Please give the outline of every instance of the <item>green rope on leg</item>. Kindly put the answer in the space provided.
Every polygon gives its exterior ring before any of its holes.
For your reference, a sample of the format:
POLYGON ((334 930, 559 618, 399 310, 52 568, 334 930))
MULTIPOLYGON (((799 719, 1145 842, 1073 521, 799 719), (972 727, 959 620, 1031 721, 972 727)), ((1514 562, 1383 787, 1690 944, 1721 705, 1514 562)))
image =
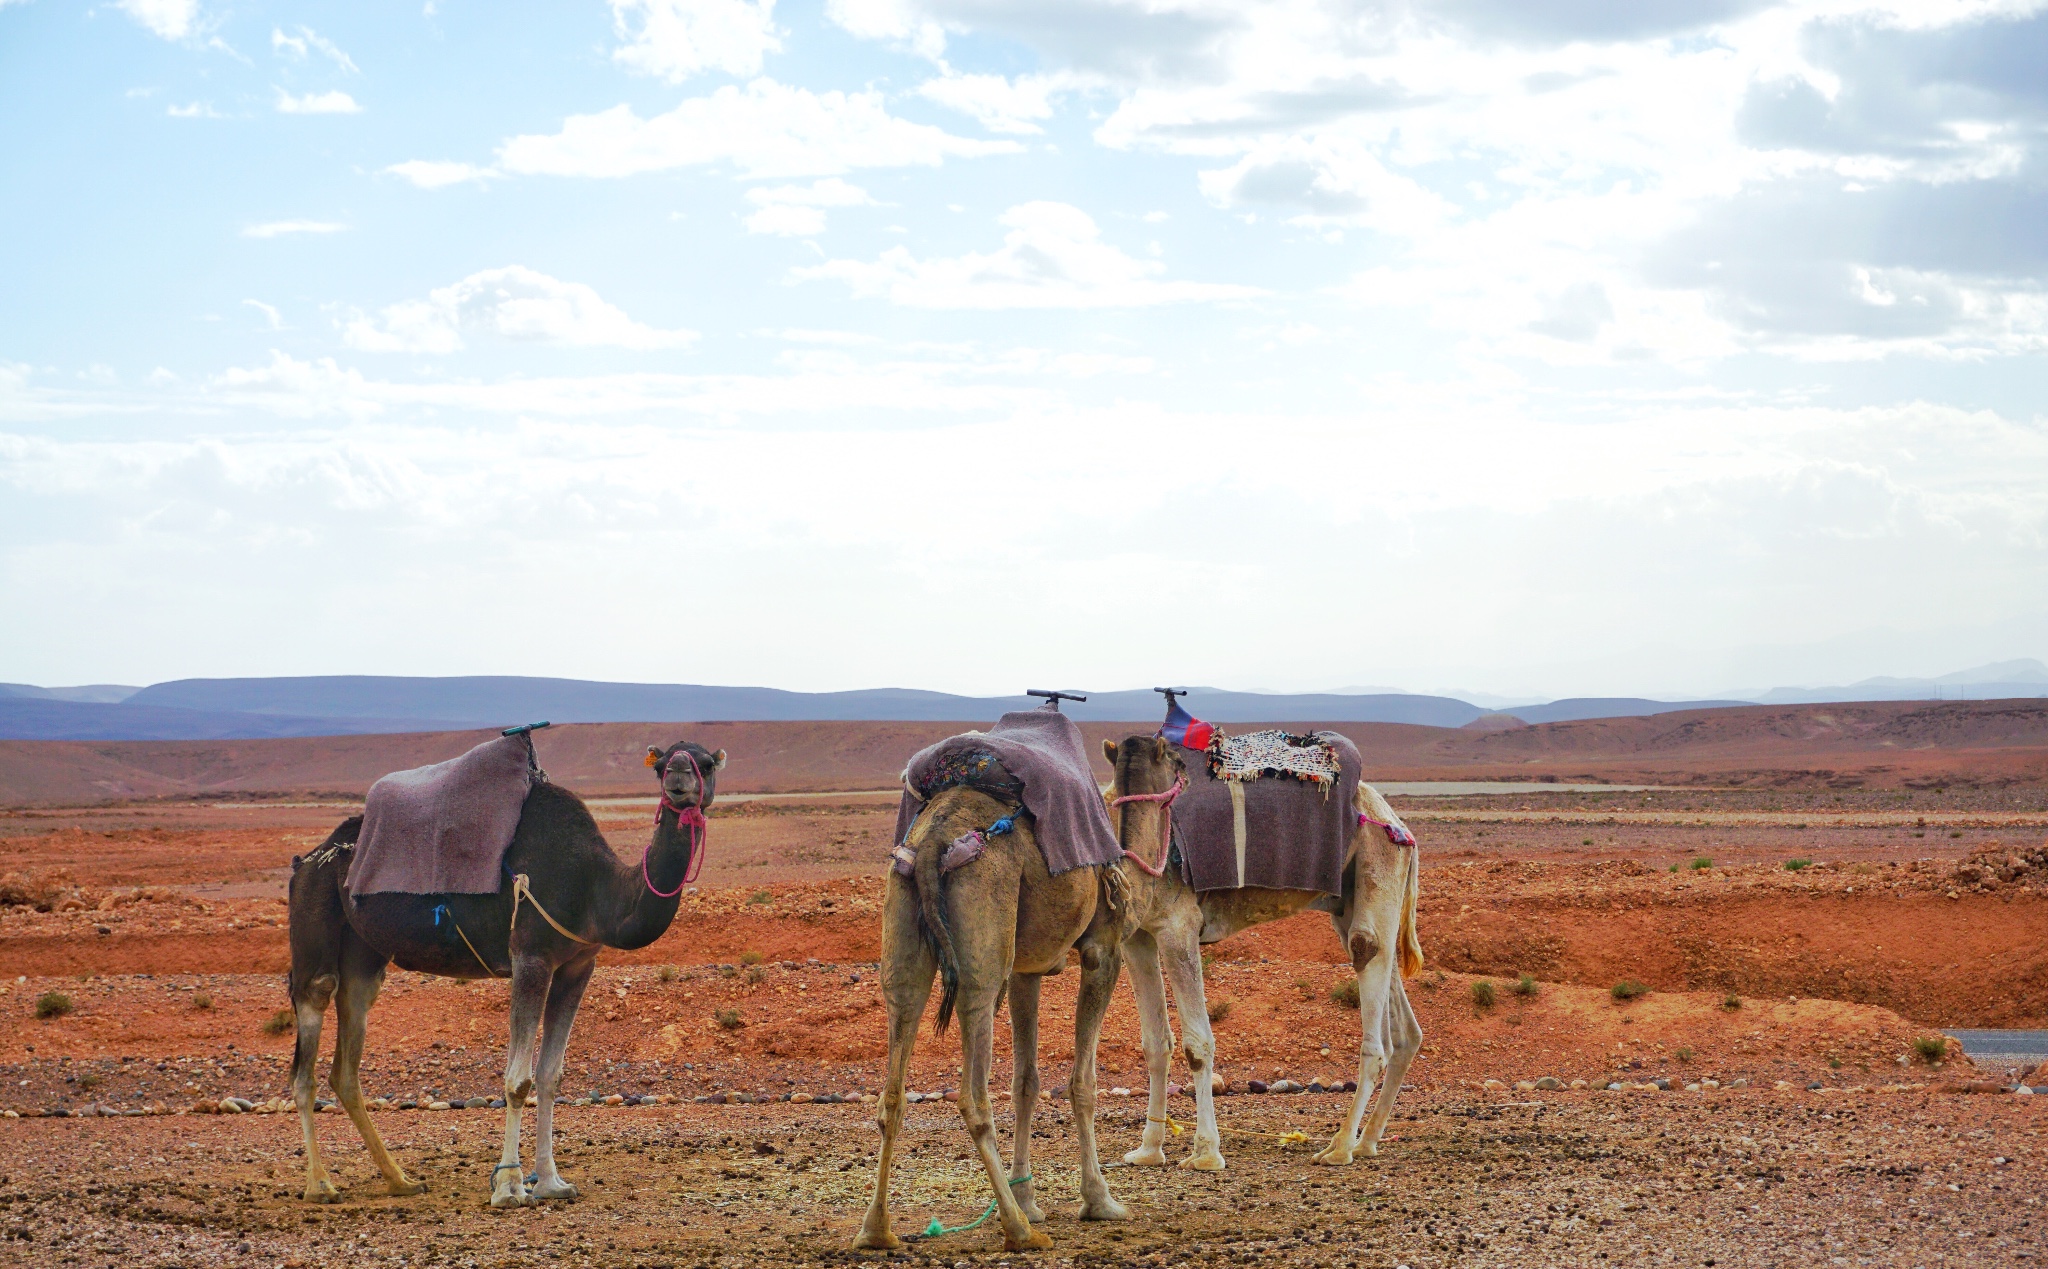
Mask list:
MULTIPOLYGON (((937 1218, 933 1218, 921 1236, 923 1238, 932 1238, 955 1233, 971 1231, 984 1223, 997 1209, 999 1201, 992 1199, 984 1212, 971 1223, 956 1227, 943 1227, 937 1218)), ((1029 1182, 1033 1179, 1031 1173, 1024 1176, 1010 1180, 1009 1185, 1013 1187, 1029 1182)))

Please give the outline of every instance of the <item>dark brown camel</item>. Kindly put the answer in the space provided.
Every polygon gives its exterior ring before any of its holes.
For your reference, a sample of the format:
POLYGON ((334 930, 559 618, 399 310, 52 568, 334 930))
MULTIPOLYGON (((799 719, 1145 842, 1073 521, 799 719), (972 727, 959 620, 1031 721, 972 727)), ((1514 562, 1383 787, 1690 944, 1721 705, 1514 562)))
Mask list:
POLYGON ((682 882, 693 862, 691 830, 677 821, 689 808, 709 808, 726 755, 689 742, 647 752, 665 795, 644 860, 625 864, 613 853, 581 799, 557 785, 537 781, 528 793, 505 863, 506 884, 499 893, 446 895, 372 894, 352 903, 344 886, 362 819, 350 817, 316 851, 295 863, 290 889, 291 999, 298 1030, 291 1080, 304 1134, 308 1201, 331 1202, 340 1197, 318 1153, 314 1123, 314 1075, 323 1016, 331 998, 339 1024, 329 1082, 395 1196, 417 1194, 427 1187, 410 1179, 386 1150, 364 1105, 358 1075, 368 1016, 389 965, 468 981, 490 975, 511 978, 510 1045, 505 1077, 506 1124, 502 1157, 492 1175, 491 1206, 510 1207, 545 1199, 574 1199, 578 1190, 560 1177, 553 1156, 552 1108, 573 1020, 601 949, 645 947, 667 930, 677 912, 682 882), (538 1103, 535 1184, 529 1188, 519 1163, 520 1119, 530 1093, 538 1103), (528 877, 531 897, 515 908, 512 875, 528 877))

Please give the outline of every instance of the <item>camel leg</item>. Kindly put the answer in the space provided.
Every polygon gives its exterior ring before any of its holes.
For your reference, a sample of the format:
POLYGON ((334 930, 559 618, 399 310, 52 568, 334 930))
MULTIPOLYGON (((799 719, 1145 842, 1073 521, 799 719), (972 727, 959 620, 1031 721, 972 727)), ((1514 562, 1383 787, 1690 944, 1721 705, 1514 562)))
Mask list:
POLYGON ((1080 1150, 1082 1204, 1078 1216, 1084 1220, 1127 1220, 1131 1212, 1111 1196, 1100 1167, 1095 1130, 1097 1083, 1096 1060, 1101 1028, 1120 972, 1120 956, 1115 942, 1097 942, 1090 938, 1081 944, 1081 972, 1075 1012, 1075 1056, 1070 1087, 1070 1097, 1080 1150))
POLYGON ((875 1189, 863 1226, 854 1244, 856 1250, 896 1250, 903 1244, 890 1228, 888 1201, 891 1169, 904 1112, 907 1069, 937 969, 936 960, 916 931, 915 898, 900 878, 890 878, 890 911, 885 915, 882 974, 883 994, 888 1010, 888 1065, 877 1113, 881 1135, 875 1189))
POLYGON ((513 957, 509 1010, 510 1038, 504 1082, 506 1122, 500 1161, 491 1176, 491 1207, 502 1208, 522 1206, 529 1200, 520 1157, 520 1133, 525 1102, 534 1085, 536 1040, 553 976, 552 966, 544 960, 526 954, 513 957))
POLYGON ((1360 1063, 1354 1100, 1345 1123, 1326 1148, 1314 1157, 1315 1164, 1347 1165, 1361 1152, 1369 1156, 1377 1153, 1376 1144, 1360 1144, 1360 1126, 1376 1085, 1387 1066, 1386 1038, 1386 1012, 1396 976, 1394 946, 1375 937, 1367 920, 1352 925, 1347 942, 1355 969, 1361 1019, 1360 1063))
POLYGON ((962 1072, 958 1106, 966 1129, 989 1178, 997 1206, 997 1218, 1003 1231, 1006 1251, 1042 1250, 1053 1245, 1048 1235, 1034 1229, 1014 1195, 997 1146, 988 1088, 993 1054, 993 1034, 996 985, 963 969, 958 1013, 962 1058, 962 1072))
POLYGON ((557 968, 548 990, 543 1019, 539 1062, 534 1089, 537 1101, 535 1182, 528 1190, 528 1200, 575 1200, 579 1195, 577 1188, 560 1177, 554 1157, 553 1111, 573 1022, 597 961, 594 953, 586 960, 557 968))
POLYGON ((1151 934, 1139 929, 1126 937, 1123 944, 1128 964, 1128 973, 1141 1022, 1141 1038, 1148 1074, 1147 1118, 1139 1146, 1122 1157, 1125 1164, 1139 1166, 1167 1166, 1168 1160, 1163 1148, 1168 1132, 1167 1086, 1174 1040, 1168 1016, 1156 942, 1151 934))
POLYGON ((307 1168, 307 1179, 303 1197, 305 1201, 325 1203, 338 1201, 340 1193, 326 1170, 318 1148, 315 1125, 315 1087, 318 1050, 325 1011, 339 981, 335 974, 325 974, 308 981, 293 1004, 296 1021, 296 1044, 291 1079, 294 1098, 300 1117, 307 1168))
POLYGON ((328 1082, 356 1127, 392 1196, 403 1197, 425 1192, 426 1184, 410 1179, 387 1150, 364 1103, 358 1078, 369 1013, 382 986, 385 973, 385 959, 352 934, 344 937, 339 988, 336 993, 337 1042, 328 1082))
POLYGON ((1220 1151, 1220 1138, 1213 1101, 1214 1039, 1207 1011, 1198 940, 1191 935, 1184 938, 1171 938, 1158 950, 1180 1016, 1184 1054, 1196 1100, 1196 1138, 1192 1154, 1179 1165, 1192 1170, 1219 1171, 1227 1167, 1220 1151))
POLYGON ((1390 1051, 1383 1077, 1383 1085, 1361 1142, 1361 1148, 1367 1155, 1377 1155, 1379 1142, 1391 1115, 1395 1100, 1404 1082, 1407 1069, 1421 1047, 1423 1035, 1405 991, 1405 986, 1397 972, 1391 979, 1391 1002, 1387 1012, 1388 1026, 1387 1047, 1390 1051))
POLYGON ((1018 974, 1010 979, 1009 1008, 1013 1039, 1013 1074, 1014 1142, 1010 1178, 1012 1191, 1029 1221, 1040 1225, 1047 1218, 1035 1200, 1035 1183, 1031 1178, 1031 1133, 1040 1087, 1038 1063, 1039 1013, 1042 977, 1018 974))

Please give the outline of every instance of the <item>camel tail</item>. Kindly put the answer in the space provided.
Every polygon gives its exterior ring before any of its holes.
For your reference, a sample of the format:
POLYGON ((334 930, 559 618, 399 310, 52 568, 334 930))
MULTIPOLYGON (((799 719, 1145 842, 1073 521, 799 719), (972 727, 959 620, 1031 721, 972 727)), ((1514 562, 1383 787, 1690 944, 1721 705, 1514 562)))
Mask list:
POLYGON ((936 1032, 943 1035, 953 1015, 959 990, 959 971, 957 955, 943 909, 943 883, 940 865, 945 843, 934 827, 936 816, 923 825, 921 835, 914 829, 914 856, 913 883, 917 893, 920 932, 938 963, 941 982, 941 997, 935 1025, 936 1032))
MULTIPOLYGON (((1411 844, 1400 849, 1405 874, 1402 880, 1402 904, 1397 949, 1400 968, 1404 978, 1412 978, 1424 968, 1424 956, 1417 929, 1417 907, 1419 891, 1419 847, 1411 844)), ((1362 782, 1357 787, 1354 802, 1356 810, 1376 824, 1388 826, 1389 839, 1412 836, 1384 796, 1371 786, 1362 782)))

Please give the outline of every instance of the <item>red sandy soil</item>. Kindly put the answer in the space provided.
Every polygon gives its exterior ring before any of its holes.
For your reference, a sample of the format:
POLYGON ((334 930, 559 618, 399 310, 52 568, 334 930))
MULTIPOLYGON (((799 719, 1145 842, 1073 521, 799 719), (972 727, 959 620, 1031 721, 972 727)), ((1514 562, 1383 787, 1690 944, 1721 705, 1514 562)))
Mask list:
MULTIPOLYGON (((2000 787, 2048 781, 2048 700, 1745 707, 1551 724, 1489 732, 1392 724, 1335 724, 1359 744, 1373 780, 1502 779, 1844 788, 2000 787)), ((0 741, 0 805, 55 805, 201 794, 338 792, 358 795, 381 774, 458 755, 489 733, 459 732, 235 741, 91 742, 0 741)), ((538 742, 542 762, 558 780, 587 794, 636 793, 649 787, 640 758, 649 744, 667 745, 683 735, 728 750, 733 759, 722 787, 730 791, 823 791, 893 787, 908 754, 969 724, 935 722, 700 722, 568 725, 544 732, 538 742)), ((1083 723, 1088 743, 1152 729, 1148 723, 1083 723)))

